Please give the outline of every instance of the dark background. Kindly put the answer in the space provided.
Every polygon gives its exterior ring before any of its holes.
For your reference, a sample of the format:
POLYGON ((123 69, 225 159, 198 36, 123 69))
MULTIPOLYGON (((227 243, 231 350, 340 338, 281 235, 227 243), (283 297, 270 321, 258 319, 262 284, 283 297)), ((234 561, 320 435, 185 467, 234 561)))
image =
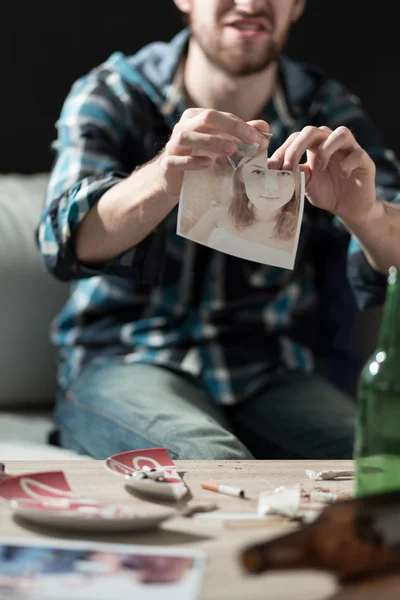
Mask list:
MULTIPOLYGON (((182 26, 181 16, 171 0, 116 0, 106 3, 90 0, 70 0, 66 3, 40 1, 3 3, 0 21, 0 66, 1 70, 0 121, 1 143, 0 158, 0 172, 30 173, 50 170, 52 155, 49 147, 56 134, 54 124, 58 116, 64 99, 73 81, 104 60, 117 49, 129 55, 153 40, 169 40, 182 26)), ((398 40, 397 22, 390 10, 392 3, 386 0, 368 3, 364 0, 309 0, 306 13, 293 29, 287 50, 289 56, 323 67, 327 74, 337 78, 362 99, 365 108, 381 130, 385 143, 400 155, 400 123, 395 85, 398 77, 398 65, 395 44, 398 40)))

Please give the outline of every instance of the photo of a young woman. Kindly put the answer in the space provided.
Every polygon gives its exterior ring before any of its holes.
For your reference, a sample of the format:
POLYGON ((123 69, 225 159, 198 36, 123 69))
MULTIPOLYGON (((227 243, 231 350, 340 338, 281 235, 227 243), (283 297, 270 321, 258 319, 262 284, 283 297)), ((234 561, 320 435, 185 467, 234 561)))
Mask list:
POLYGON ((303 210, 303 173, 268 169, 266 155, 257 155, 235 169, 232 178, 232 194, 229 202, 220 204, 207 209, 187 234, 188 238, 231 255, 261 263, 288 268, 293 268, 303 210))

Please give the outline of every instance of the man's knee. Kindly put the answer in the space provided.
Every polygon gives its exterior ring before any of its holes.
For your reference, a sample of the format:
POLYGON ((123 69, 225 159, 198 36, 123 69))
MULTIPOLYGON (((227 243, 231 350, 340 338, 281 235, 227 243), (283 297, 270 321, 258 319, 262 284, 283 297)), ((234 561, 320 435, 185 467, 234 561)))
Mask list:
POLYGON ((222 412, 216 406, 210 405, 205 393, 178 375, 165 370, 137 365, 127 368, 122 365, 111 365, 102 369, 97 366, 86 371, 85 375, 74 387, 72 393, 60 397, 55 415, 57 424, 65 434, 60 437, 65 448, 69 437, 87 453, 99 459, 124 451, 164 446, 173 459, 202 460, 232 460, 251 459, 252 455, 230 430, 222 412), (154 393, 153 385, 158 389, 158 394, 154 393), (149 385, 149 375, 154 377, 149 385))
POLYGON ((217 441, 210 438, 205 438, 201 440, 193 439, 192 437, 186 438, 184 437, 180 440, 175 440, 175 445, 179 445, 179 455, 181 459, 186 460, 250 460, 254 458, 250 452, 239 439, 232 435, 228 435, 226 439, 217 441))

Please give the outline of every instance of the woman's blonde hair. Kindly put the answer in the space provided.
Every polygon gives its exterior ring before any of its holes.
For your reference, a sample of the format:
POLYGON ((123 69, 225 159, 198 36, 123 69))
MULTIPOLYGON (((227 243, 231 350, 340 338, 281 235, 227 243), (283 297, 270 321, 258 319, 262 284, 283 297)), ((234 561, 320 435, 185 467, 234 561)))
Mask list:
MULTIPOLYGON (((242 174, 244 164, 234 170, 233 181, 233 196, 229 210, 229 215, 236 229, 242 230, 253 224, 255 220, 254 206, 249 200, 247 196, 242 174)), ((292 238, 296 231, 300 206, 300 193, 299 184, 300 178, 294 177, 295 189, 292 198, 279 210, 274 229, 274 236, 282 240, 288 240, 292 238)))

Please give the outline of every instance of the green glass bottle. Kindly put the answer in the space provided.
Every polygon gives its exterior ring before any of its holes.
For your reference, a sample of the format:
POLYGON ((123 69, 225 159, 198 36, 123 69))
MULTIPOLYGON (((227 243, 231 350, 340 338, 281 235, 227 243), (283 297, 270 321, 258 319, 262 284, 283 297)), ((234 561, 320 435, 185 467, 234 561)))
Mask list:
POLYGON ((400 277, 395 267, 390 267, 385 303, 377 350, 364 367, 359 378, 357 399, 358 403, 358 418, 357 422, 354 454, 355 462, 355 495, 360 496, 394 490, 400 490, 400 277))

